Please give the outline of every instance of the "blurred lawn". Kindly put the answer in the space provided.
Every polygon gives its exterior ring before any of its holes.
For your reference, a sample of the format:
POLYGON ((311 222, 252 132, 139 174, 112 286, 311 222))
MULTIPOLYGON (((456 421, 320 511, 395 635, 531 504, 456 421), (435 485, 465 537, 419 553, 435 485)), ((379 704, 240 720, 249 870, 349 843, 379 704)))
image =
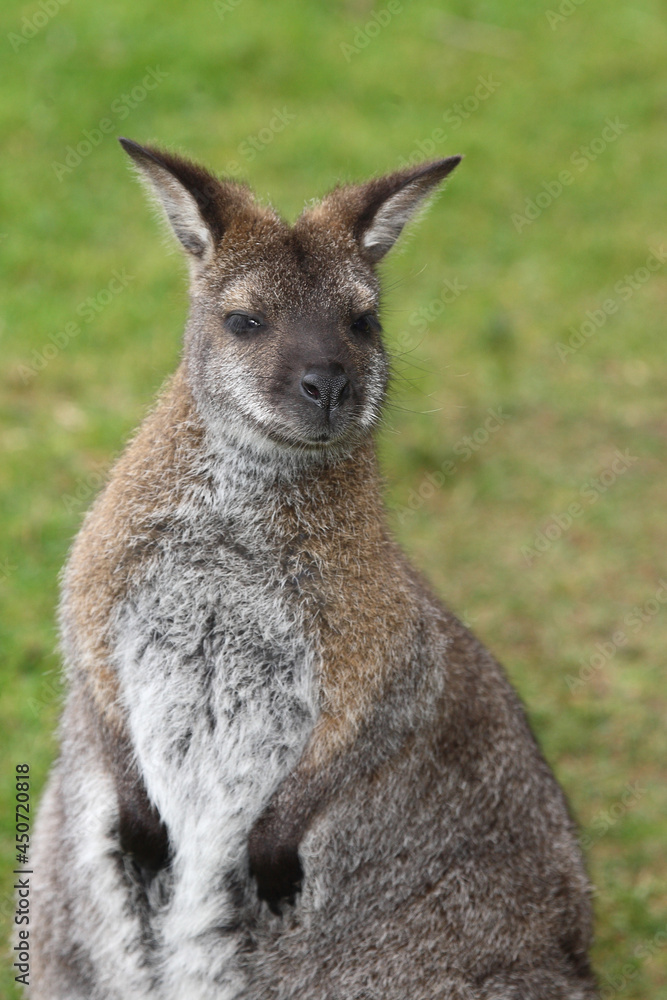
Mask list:
MULTIPOLYGON (((558 1, 435 5, 424 0, 372 6, 360 0, 325 4, 236 0, 185 5, 174 0, 85 4, 5 4, 0 15, 3 81, 0 102, 3 144, 0 222, 3 450, 0 598, 2 602, 2 908, 4 941, 12 918, 13 765, 30 761, 36 797, 54 751, 59 688, 54 621, 58 574, 72 537, 106 469, 177 359, 186 303, 183 267, 166 249, 114 135, 161 142, 222 170, 236 168, 290 217, 340 179, 361 179, 415 156, 467 154, 444 196, 386 267, 386 326, 398 373, 381 446, 397 534, 448 601, 505 663, 582 825, 597 896, 596 966, 608 993, 628 998, 667 998, 667 839, 665 647, 667 510, 664 321, 667 298, 667 259, 649 258, 653 249, 666 250, 667 30, 664 5, 648 0, 617 4, 588 0, 559 16, 558 1), (94 142, 78 164, 66 150, 88 140, 94 142), (115 270, 126 277, 118 295, 106 292, 115 270)), ((9 968, 0 975, 3 995, 16 997, 9 968)))

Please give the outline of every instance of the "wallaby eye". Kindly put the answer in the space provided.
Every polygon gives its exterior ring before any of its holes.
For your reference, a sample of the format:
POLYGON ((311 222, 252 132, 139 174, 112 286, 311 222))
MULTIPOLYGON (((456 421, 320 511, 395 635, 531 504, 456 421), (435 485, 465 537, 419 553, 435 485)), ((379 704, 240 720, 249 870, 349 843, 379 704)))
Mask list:
POLYGON ((257 332, 264 326, 263 322, 257 317, 246 313, 238 312, 232 312, 225 318, 224 325, 230 332, 236 335, 240 335, 257 332))
POLYGON ((361 336, 370 336, 374 333, 380 332, 381 326, 377 316, 373 313, 369 312, 361 315, 351 323, 351 330, 355 333, 361 336))

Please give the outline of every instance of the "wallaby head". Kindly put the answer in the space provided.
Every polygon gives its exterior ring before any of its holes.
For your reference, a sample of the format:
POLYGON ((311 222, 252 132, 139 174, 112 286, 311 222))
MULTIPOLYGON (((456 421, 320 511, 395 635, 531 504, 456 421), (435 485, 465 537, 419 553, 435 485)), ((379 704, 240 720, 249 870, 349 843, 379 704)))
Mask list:
POLYGON ((205 420, 225 439, 261 450, 307 457, 348 451, 377 424, 388 381, 388 363, 378 316, 379 292, 376 267, 418 208, 460 161, 459 155, 394 173, 362 184, 338 187, 289 226, 272 208, 261 206, 246 185, 217 178, 203 168, 172 154, 120 140, 151 189, 188 257, 191 276, 191 309, 185 337, 185 366, 191 391, 205 420))

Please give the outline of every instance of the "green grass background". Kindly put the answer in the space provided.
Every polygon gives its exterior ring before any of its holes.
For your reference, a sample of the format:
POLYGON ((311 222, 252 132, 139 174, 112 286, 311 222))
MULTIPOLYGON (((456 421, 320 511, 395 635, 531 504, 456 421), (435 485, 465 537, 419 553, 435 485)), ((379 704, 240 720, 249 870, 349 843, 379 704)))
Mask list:
MULTIPOLYGON (((397 379, 382 438, 382 453, 397 535, 447 600, 504 662, 582 826, 596 895, 595 964, 608 996, 667 998, 667 838, 665 649, 667 508, 664 319, 667 296, 667 261, 628 294, 625 276, 638 274, 653 248, 666 247, 667 19, 658 0, 562 2, 557 0, 436 4, 427 0, 405 0, 383 28, 363 28, 387 3, 244 0, 234 3, 111 0, 107 4, 4 3, 0 15, 2 157, 0 163, 2 536, 0 540, 2 781, 0 785, 3 942, 11 929, 14 764, 29 761, 36 801, 54 752, 59 690, 54 614, 58 573, 82 517, 106 470, 177 360, 186 306, 184 267, 166 246, 114 137, 117 133, 187 152, 218 170, 237 160, 255 189, 290 217, 340 179, 360 179, 394 168, 416 151, 467 155, 441 199, 385 267, 387 338, 396 356, 397 379), (608 299, 618 308, 563 362, 556 350, 608 299), (114 128, 59 180, 55 165, 107 116, 114 128), (133 280, 87 323, 76 310, 123 269, 133 280), (556 198, 542 194, 539 217, 519 228, 512 219, 568 168, 574 178, 556 198), (243 144, 268 126, 276 108, 295 117, 250 159, 243 144), (66 324, 78 320, 81 331, 32 375, 26 372, 66 324), (142 101, 132 94, 149 67, 167 75, 142 101), (560 534, 554 523, 576 501, 582 510, 560 534), (607 118, 626 127, 600 150, 607 118), (544 553, 528 556, 540 531, 554 536, 544 553), (484 433, 489 410, 505 414, 499 430, 484 433), (613 473, 615 450, 630 454, 625 468, 613 473), (474 108, 480 78, 494 90, 474 108), (472 436, 477 448, 468 458, 464 436, 472 436)), ((0 989, 9 999, 17 996, 7 962, 0 989)))

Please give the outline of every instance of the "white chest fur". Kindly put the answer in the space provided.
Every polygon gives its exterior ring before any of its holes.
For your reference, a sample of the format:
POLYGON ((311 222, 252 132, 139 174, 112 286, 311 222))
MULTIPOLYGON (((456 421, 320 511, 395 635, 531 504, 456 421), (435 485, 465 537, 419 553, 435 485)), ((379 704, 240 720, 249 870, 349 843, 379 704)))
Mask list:
POLYGON ((173 857, 173 889, 161 932, 165 949, 165 996, 177 996, 187 981, 187 997, 209 997, 208 984, 217 983, 216 997, 234 997, 240 988, 231 975, 233 943, 215 950, 217 971, 211 969, 210 937, 233 925, 235 917, 229 886, 247 871, 246 847, 249 831, 283 777, 297 763, 316 717, 316 653, 312 637, 306 637, 298 598, 286 575, 281 556, 269 535, 275 520, 272 497, 263 484, 235 469, 234 479, 218 469, 214 488, 180 509, 140 582, 116 613, 115 659, 140 772, 168 830, 173 857))

